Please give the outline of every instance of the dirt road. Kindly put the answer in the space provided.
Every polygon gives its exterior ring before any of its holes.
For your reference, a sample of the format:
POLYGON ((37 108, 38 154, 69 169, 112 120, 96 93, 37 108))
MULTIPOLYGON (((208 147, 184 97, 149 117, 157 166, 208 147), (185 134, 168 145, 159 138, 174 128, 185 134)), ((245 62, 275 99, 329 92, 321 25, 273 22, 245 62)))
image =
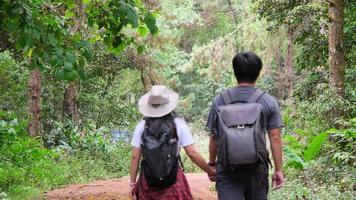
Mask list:
MULTIPOLYGON (((128 193, 129 188, 128 187, 129 177, 124 177, 120 179, 105 180, 95 181, 91 183, 87 184, 79 184, 67 186, 67 187, 50 191, 45 195, 47 200, 129 200, 128 193)), ((197 200, 217 200, 216 193, 211 190, 214 188, 214 184, 210 182, 206 175, 207 174, 190 173, 186 174, 194 199, 197 200)))

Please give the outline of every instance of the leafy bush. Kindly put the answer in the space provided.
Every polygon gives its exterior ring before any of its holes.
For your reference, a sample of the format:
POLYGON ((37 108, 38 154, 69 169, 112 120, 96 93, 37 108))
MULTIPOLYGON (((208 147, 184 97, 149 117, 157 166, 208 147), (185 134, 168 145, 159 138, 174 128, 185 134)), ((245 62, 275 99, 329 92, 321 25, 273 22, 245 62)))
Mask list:
POLYGON ((21 116, 27 116, 26 101, 26 84, 27 74, 28 74, 27 70, 16 61, 11 53, 7 51, 3 52, 0 52, 0 110, 14 111, 21 116))
POLYGON ((339 129, 333 128, 328 130, 327 132, 331 134, 331 138, 330 139, 333 145, 330 153, 331 157, 335 164, 342 165, 348 165, 346 164, 353 166, 355 165, 356 158, 355 153, 356 155, 356 118, 354 118, 344 124, 347 127, 339 129))
MULTIPOLYGON (((356 118, 350 120, 347 124, 348 128, 340 129, 333 128, 325 131, 317 135, 309 134, 305 134, 305 136, 308 136, 310 142, 303 144, 294 137, 290 135, 286 135, 283 137, 285 142, 284 153, 287 159, 285 163, 285 167, 292 167, 298 169, 304 169, 309 163, 315 159, 317 155, 322 151, 322 145, 327 141, 328 137, 330 141, 325 148, 329 150, 325 156, 329 157, 336 164, 349 165, 353 166, 355 162, 356 157, 354 156, 356 152, 356 118)), ((302 131, 296 131, 300 133, 302 131)))
POLYGON ((287 136, 286 139, 293 143, 292 144, 290 148, 288 144, 284 147, 284 151, 286 158, 287 156, 287 160, 285 164, 286 167, 291 166, 298 169, 303 169, 307 165, 309 161, 311 161, 317 156, 321 149, 323 144, 327 138, 328 134, 328 133, 324 132, 319 134, 315 136, 310 136, 310 141, 306 146, 304 150, 301 149, 303 149, 302 145, 298 144, 298 141, 296 140, 291 136, 287 136), (300 157, 296 151, 303 154, 300 157), (297 149, 293 151, 293 147, 297 149))
POLYGON ((111 143, 105 131, 99 132, 90 132, 82 136, 73 130, 69 136, 68 143, 62 141, 62 145, 48 149, 44 148, 42 141, 38 138, 31 138, 27 135, 25 122, 20 122, 12 115, 8 113, 0 112, 0 193, 5 192, 2 195, 11 199, 26 199, 38 197, 46 190, 71 183, 86 182, 96 179, 101 179, 125 176, 128 172, 128 165, 130 157, 130 146, 125 143, 111 143))

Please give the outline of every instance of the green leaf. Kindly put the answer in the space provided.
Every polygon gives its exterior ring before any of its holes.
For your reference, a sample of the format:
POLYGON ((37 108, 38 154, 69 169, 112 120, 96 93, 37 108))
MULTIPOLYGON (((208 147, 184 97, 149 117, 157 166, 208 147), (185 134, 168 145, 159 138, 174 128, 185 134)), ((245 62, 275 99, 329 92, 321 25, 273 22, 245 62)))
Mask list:
POLYGON ((71 18, 75 16, 74 12, 70 11, 67 11, 64 16, 66 18, 71 18))
POLYGON ((147 36, 149 29, 148 31, 147 27, 143 26, 139 26, 137 31, 139 32, 137 33, 141 34, 139 35, 143 37, 147 36))
POLYGON ((76 80, 79 76, 78 72, 75 70, 71 70, 73 71, 65 72, 64 71, 63 80, 72 81, 76 80))
POLYGON ((59 65, 59 61, 60 62, 57 56, 56 55, 52 55, 51 57, 50 64, 51 66, 55 66, 59 65))
POLYGON ((115 36, 112 42, 112 46, 115 48, 116 48, 122 44, 123 42, 124 44, 123 37, 124 36, 118 35, 120 36, 115 36))
POLYGON ((65 59, 66 61, 71 63, 75 63, 75 55, 74 54, 69 52, 65 52, 65 59))
POLYGON ((18 51, 22 50, 23 49, 27 46, 28 42, 28 37, 29 39, 28 35, 24 34, 21 34, 18 39, 15 46, 18 51))
POLYGON ((137 52, 140 54, 144 52, 145 48, 143 45, 141 45, 137 47, 137 52))
POLYGON ((50 35, 49 37, 48 35, 48 39, 47 39, 49 44, 54 47, 57 46, 58 42, 57 41, 54 37, 50 35))
POLYGON ((60 69, 56 71, 54 75, 56 79, 57 78, 59 80, 64 80, 64 71, 61 69, 60 69))
POLYGON ((320 151, 322 146, 326 139, 327 139, 328 135, 327 133, 322 133, 318 135, 311 138, 311 142, 309 144, 307 149, 305 150, 304 155, 304 159, 305 161, 309 161, 315 158, 315 157, 319 152, 320 151))
POLYGON ((305 163, 302 158, 297 155, 294 151, 287 146, 285 146, 283 150, 284 152, 284 154, 287 158, 287 162, 284 164, 287 166, 291 166, 297 169, 303 169, 305 165, 305 163))
POLYGON ((158 27, 156 25, 156 18, 151 14, 153 13, 147 12, 145 15, 144 19, 144 23, 146 24, 148 29, 149 29, 152 34, 156 34, 158 31, 158 27))
POLYGON ((121 1, 120 4, 121 4, 119 9, 120 11, 121 12, 126 13, 126 18, 130 24, 134 27, 137 27, 138 25, 138 16, 135 11, 133 7, 132 6, 128 4, 123 1, 121 1))
MULTIPOLYGON (((81 66, 79 65, 76 70, 78 72, 79 76, 79 78, 84 80, 85 78, 86 80, 86 76, 84 66, 81 66)), ((83 60, 85 61, 84 57, 83 60)))
POLYGON ((78 58, 78 65, 80 68, 84 68, 84 67, 86 64, 86 58, 82 56, 78 58))
POLYGON ((122 51, 127 47, 127 44, 123 43, 120 44, 120 45, 115 48, 113 49, 115 49, 115 53, 119 54, 123 52, 122 51))
POLYGON ((65 61, 64 62, 64 67, 66 71, 72 71, 73 69, 73 64, 69 62, 65 61))
POLYGON ((104 41, 103 39, 105 45, 110 46, 111 46, 112 40, 111 36, 108 35, 104 37, 104 41))
POLYGON ((86 48, 83 54, 83 55, 87 60, 91 60, 93 56, 93 54, 91 50, 87 49, 86 48))
POLYGON ((55 53, 58 57, 62 57, 62 56, 64 52, 62 48, 55 48, 54 53, 55 51, 55 53))

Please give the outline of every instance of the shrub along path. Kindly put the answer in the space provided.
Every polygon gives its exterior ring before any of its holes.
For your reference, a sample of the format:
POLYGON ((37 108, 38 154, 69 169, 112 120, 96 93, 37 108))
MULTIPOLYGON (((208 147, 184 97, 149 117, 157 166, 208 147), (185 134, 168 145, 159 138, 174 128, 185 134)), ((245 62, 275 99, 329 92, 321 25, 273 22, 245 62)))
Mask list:
MULTIPOLYGON (((81 184, 71 185, 64 188, 59 189, 55 189, 46 193, 45 195, 47 200, 61 200, 65 199, 72 200, 123 200, 129 200, 129 189, 128 185, 129 179, 128 177, 124 177, 120 179, 104 180, 95 181, 91 183, 87 184, 81 184)), ((200 173, 188 173, 186 174, 194 199, 197 200, 216 200, 217 198, 216 193, 212 191, 214 184, 210 182, 206 174, 200 173)))

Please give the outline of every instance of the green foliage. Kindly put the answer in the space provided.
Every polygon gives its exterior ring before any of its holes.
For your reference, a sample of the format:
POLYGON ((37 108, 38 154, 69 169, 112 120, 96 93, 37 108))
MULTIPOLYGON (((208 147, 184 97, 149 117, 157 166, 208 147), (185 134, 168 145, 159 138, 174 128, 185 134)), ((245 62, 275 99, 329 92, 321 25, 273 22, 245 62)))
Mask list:
POLYGON ((89 77, 85 83, 84 81, 80 97, 82 117, 82 122, 88 126, 93 126, 94 128, 107 127, 123 130, 123 129, 127 129, 131 130, 140 117, 136 103, 143 89, 140 78, 140 71, 133 69, 125 69, 112 74, 105 72, 100 76, 96 76, 92 73, 97 73, 96 69, 89 73, 90 79, 89 77), (95 85, 93 88, 92 84, 95 85))
POLYGON ((7 35, 9 40, 15 41, 14 48, 21 53, 23 58, 29 60, 28 66, 31 69, 37 68, 43 71, 49 66, 57 69, 56 76, 58 78, 70 81, 79 78, 78 71, 85 66, 80 65, 84 62, 78 62, 84 58, 83 53, 89 51, 89 46, 87 42, 77 37, 71 35, 67 19, 56 12, 51 12, 49 8, 48 10, 44 1, 16 1, 12 2, 8 1, 4 1, 1 5, 2 13, 2 20, 0 21, 0 25, 2 34, 7 35), (71 44, 69 48, 67 44, 71 44))
POLYGON ((68 143, 63 142, 58 148, 48 149, 44 148, 39 138, 30 138, 27 133, 26 128, 26 123, 20 122, 12 115, 8 113, 0 112, 0 190, 11 199, 28 199, 39 198, 43 192, 52 188, 72 183, 85 182, 97 179, 111 178, 125 176, 128 172, 128 168, 130 148, 128 144, 124 143, 110 143, 107 131, 89 131, 84 135, 73 130, 68 143))
POLYGON ((3 52, 0 52, 0 110, 12 111, 17 113, 24 117, 27 115, 26 104, 26 93, 23 91, 26 91, 26 81, 25 79, 27 75, 27 70, 18 63, 16 61, 13 57, 11 53, 7 51, 3 52))
POLYGON ((286 164, 285 162, 285 167, 292 167, 300 170, 305 168, 309 162, 315 159, 316 157, 320 152, 322 148, 322 146, 326 139, 327 139, 328 133, 324 132, 326 133, 321 133, 315 136, 309 136, 310 138, 310 142, 304 147, 292 136, 289 135, 285 136, 286 144, 287 144, 284 148, 284 153, 287 159, 286 164))
POLYGON ((284 187, 278 190, 270 190, 268 197, 269 199, 284 200, 314 199, 326 200, 333 199, 344 199, 346 200, 353 199, 354 195, 354 192, 351 188, 353 184, 352 182, 352 178, 342 172, 345 177, 339 176, 335 173, 322 169, 320 165, 316 165, 316 166, 308 168, 307 170, 297 172, 292 174, 287 174, 288 179, 285 183, 284 187), (330 175, 329 179, 334 182, 322 182, 315 176, 312 174, 316 174, 321 177, 326 173, 330 175))
MULTIPOLYGON (((0 49, 6 51, 0 53, 0 147, 0 198, 16 199, 39 198, 43 191, 68 184, 128 175, 130 146, 124 143, 111 144, 109 140, 111 130, 132 130, 141 116, 137 109, 137 101, 143 93, 142 79, 148 70, 156 71, 162 81, 180 94, 180 104, 177 109, 178 113, 192 123, 193 136, 200 153, 207 159, 208 138, 203 130, 212 98, 222 90, 236 84, 231 67, 231 59, 237 51, 254 51, 262 58, 264 66, 257 84, 267 92, 279 95, 284 74, 278 74, 279 70, 284 70, 287 25, 295 30, 295 60, 296 78, 294 96, 287 101, 280 100, 285 125, 283 138, 287 183, 282 192, 271 192, 269 199, 350 199, 354 196, 355 152, 355 122, 356 110, 355 30, 355 7, 353 1, 346 1, 345 11, 344 44, 347 60, 345 79, 345 93, 343 97, 335 95, 328 85, 327 12, 327 4, 322 1, 231 1, 231 9, 228 1, 178 0, 159 0, 160 12, 151 12, 138 0, 83 1, 85 18, 78 31, 73 32, 72 28, 80 17, 77 11, 78 6, 74 0, 56 1, 37 0, 33 1, 5 0, 0 2, 0 49), (26 81, 28 74, 26 67, 43 69, 41 99, 42 124, 43 138, 29 138, 26 129, 26 81), (69 82, 80 78, 79 107, 82 124, 78 127, 63 116, 63 93, 69 82), (149 60, 148 65, 135 66, 134 62, 140 62, 140 57, 122 50, 129 46, 149 60), (337 110, 343 115, 342 119, 333 113, 337 110)), ((187 172, 198 172, 202 171, 182 152, 183 161, 187 172)))
POLYGON ((227 34, 233 31, 233 25, 230 18, 224 14, 219 13, 216 17, 215 22, 215 23, 209 26, 203 25, 204 24, 195 26, 190 29, 184 30, 185 34, 182 42, 198 45, 199 46, 204 45, 208 43, 212 40, 216 39, 223 35, 227 34))
POLYGON ((345 1, 345 9, 344 14, 345 18, 344 27, 344 42, 343 42, 347 65, 350 69, 354 69, 355 71, 356 62, 356 58, 355 60, 356 54, 356 33, 355 35, 356 29, 356 15, 355 17, 356 9, 356 3, 353 1, 345 1))
POLYGON ((328 134, 326 133, 322 133, 314 137, 312 137, 310 143, 309 143, 307 148, 304 152, 304 159, 305 161, 309 161, 315 158, 320 151, 322 147, 323 144, 327 138, 328 134))
POLYGON ((347 122, 344 122, 344 128, 338 129, 333 128, 328 130, 327 132, 331 135, 331 140, 334 144, 334 147, 331 152, 332 152, 332 159, 336 164, 341 165, 349 164, 350 165, 355 165, 355 161, 356 157, 355 155, 356 151, 356 118, 354 118, 347 122))
POLYGON ((351 117, 355 114, 354 95, 354 86, 356 82, 353 77, 354 71, 353 69, 347 70, 345 84, 345 97, 339 96, 335 96, 336 92, 329 88, 328 79, 328 74, 324 68, 317 68, 311 71, 304 71, 298 78, 298 80, 295 86, 295 92, 294 94, 296 101, 294 106, 301 110, 299 112, 301 115, 301 117, 310 119, 313 118, 327 122, 326 125, 332 126, 338 119, 338 113, 342 113, 346 118, 351 117))
POLYGON ((305 162, 303 160, 300 156, 298 156, 296 152, 287 146, 282 150, 284 150, 284 154, 287 158, 287 160, 284 165, 287 167, 291 166, 297 169, 304 169, 305 162))
POLYGON ((327 14, 328 8, 328 4, 321 1, 279 1, 257 0, 255 7, 260 18, 264 18, 269 22, 269 26, 268 30, 275 31, 284 27, 287 27, 294 30, 295 43, 297 47, 295 56, 296 64, 295 68, 298 72, 303 69, 308 69, 322 66, 326 66, 328 57, 328 43, 327 39, 328 19, 327 14))
POLYGON ((155 18, 152 13, 148 12, 139 1, 127 0, 119 1, 91 1, 85 2, 85 12, 88 18, 88 27, 93 34, 84 33, 84 30, 78 31, 72 29, 75 25, 81 16, 76 16, 75 11, 76 7, 82 4, 77 5, 72 1, 4 1, 1 3, 0 34, 6 36, 4 42, 1 46, 5 48, 8 42, 14 41, 13 47, 22 54, 23 58, 28 60, 30 69, 37 68, 43 70, 48 69, 52 69, 56 78, 60 80, 73 81, 84 75, 84 68, 86 63, 91 60, 93 54, 90 41, 94 42, 103 38, 104 43, 108 46, 111 51, 115 53, 121 53, 125 47, 135 42, 134 36, 129 36, 122 33, 124 28, 130 26, 135 29, 141 24, 141 31, 144 23, 153 34, 158 31, 155 18))

